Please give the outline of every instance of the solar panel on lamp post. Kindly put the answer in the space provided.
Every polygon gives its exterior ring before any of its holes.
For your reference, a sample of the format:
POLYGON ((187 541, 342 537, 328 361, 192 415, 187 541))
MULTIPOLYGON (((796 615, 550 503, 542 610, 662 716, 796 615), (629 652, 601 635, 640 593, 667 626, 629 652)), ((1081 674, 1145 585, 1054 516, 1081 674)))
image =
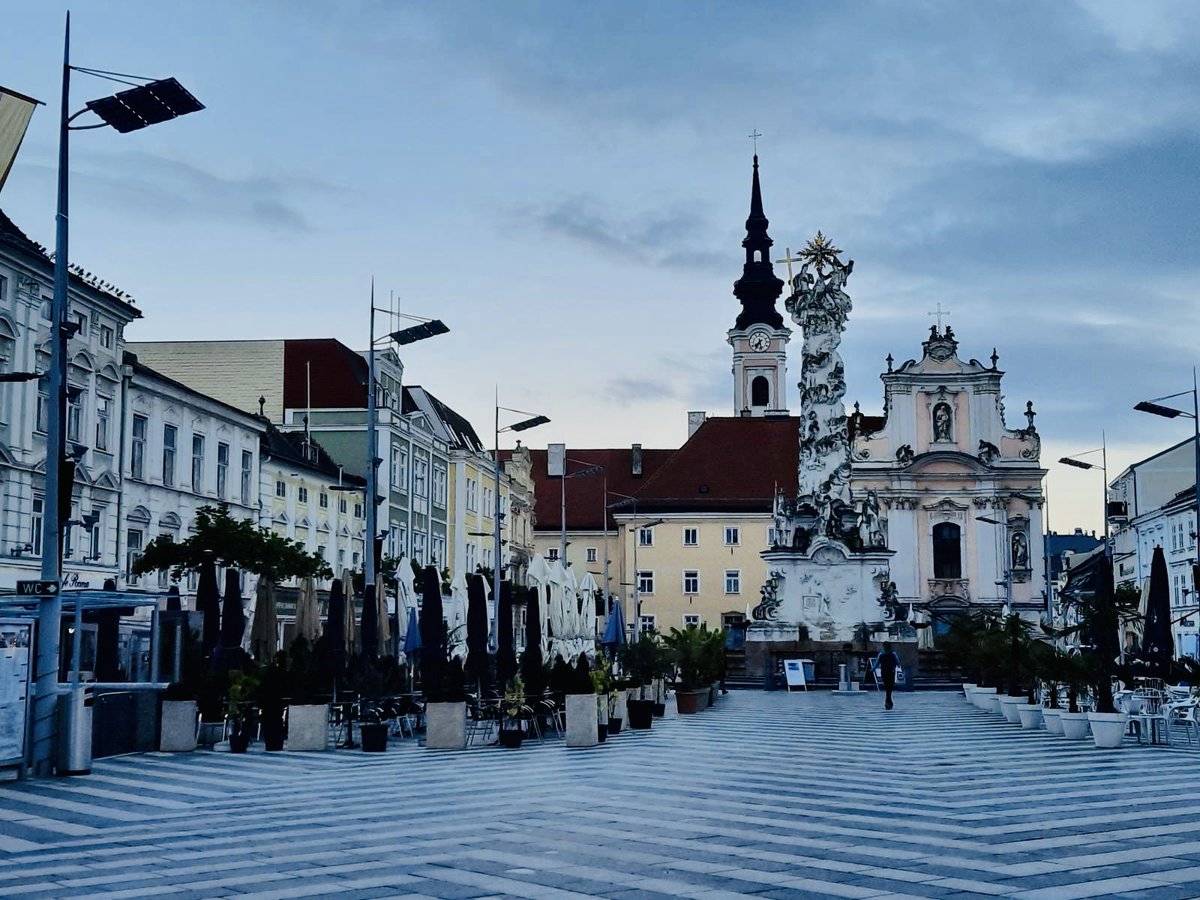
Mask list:
MULTIPOLYGON (((59 499, 62 489, 60 467, 49 462, 65 456, 65 424, 67 342, 73 330, 67 320, 69 277, 69 238, 68 219, 69 197, 69 131, 111 127, 124 134, 205 108, 173 78, 159 80, 70 66, 70 16, 68 12, 65 25, 60 112, 53 300, 51 306, 51 360, 46 389, 50 399, 47 421, 41 580, 61 582, 61 529, 59 499), (70 73, 74 71, 131 85, 130 78, 143 83, 112 96, 87 102, 85 108, 70 114, 70 73), (96 125, 72 126, 71 121, 90 110, 102 120, 96 125)), ((58 591, 40 601, 38 621, 38 646, 31 760, 34 774, 50 774, 58 745, 56 724, 60 646, 59 637, 62 602, 58 591)))

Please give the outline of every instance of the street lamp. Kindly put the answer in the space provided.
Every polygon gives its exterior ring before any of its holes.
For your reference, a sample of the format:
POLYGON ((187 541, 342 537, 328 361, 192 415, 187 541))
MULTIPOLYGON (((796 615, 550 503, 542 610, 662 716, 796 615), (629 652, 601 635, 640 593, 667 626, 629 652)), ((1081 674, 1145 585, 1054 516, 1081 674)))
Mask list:
POLYGON ((640 574, 638 568, 637 556, 641 530, 655 527, 661 524, 666 520, 660 518, 642 523, 637 522, 637 497, 613 491, 609 493, 624 499, 611 506, 614 508, 628 505, 632 507, 632 520, 627 527, 631 527, 634 531, 632 560, 633 576, 632 582, 633 592, 633 619, 632 642, 638 642, 641 627, 640 574))
MULTIPOLYGON (((1200 393, 1197 389, 1197 369, 1193 366, 1193 389, 1157 398, 1153 401, 1142 401, 1135 405, 1135 410, 1167 418, 1175 418, 1181 416, 1193 419, 1194 429, 1194 462, 1196 485, 1194 500, 1196 507, 1196 514, 1194 527, 1196 543, 1200 544, 1200 393), (1159 401, 1176 398, 1191 393, 1193 401, 1193 409, 1191 413, 1173 407, 1160 405, 1159 401)), ((1193 588, 1200 589, 1200 585, 1193 584, 1193 588)))
POLYGON ((492 618, 489 646, 492 653, 497 652, 499 647, 499 614, 502 560, 501 515, 499 434, 509 432, 520 432, 550 423, 550 419, 546 416, 500 406, 498 402, 498 389, 497 387, 495 409, 494 432, 494 540, 492 618), (501 428, 499 423, 501 411, 529 417, 501 428))
POLYGON ((567 565, 567 552, 566 505, 565 482, 569 479, 587 477, 606 472, 605 468, 601 465, 588 463, 584 461, 569 459, 564 456, 563 465, 563 473, 560 480, 560 556, 563 567, 567 565), (572 473, 567 473, 568 465, 571 461, 588 467, 572 473))
POLYGON ((1102 447, 1078 453, 1073 457, 1067 456, 1059 459, 1060 464, 1087 470, 1101 468, 1103 480, 1103 503, 1102 507, 1103 523, 1103 529, 1106 551, 1111 561, 1111 551, 1109 545, 1108 500, 1108 487, 1106 441, 1104 433, 1102 431, 1102 447), (1100 452, 1101 456, 1100 465, 1078 459, 1077 457, 1089 455, 1100 452))
MULTIPOLYGON (((376 567, 375 552, 378 506, 381 499, 378 495, 378 467, 383 461, 378 454, 377 418, 377 390, 375 356, 377 344, 391 342, 402 346, 442 334, 448 333, 449 329, 441 320, 427 319, 376 308, 374 304, 374 278, 371 283, 368 364, 368 389, 366 499, 367 503, 365 532, 370 544, 364 548, 364 607, 370 609, 375 600, 376 567), (377 341, 375 335, 375 315, 377 311, 413 321, 415 325, 394 331, 377 341)), ((399 622, 399 594, 397 594, 396 616, 399 622)), ((432 530, 432 515, 427 519, 432 530)))
MULTIPOLYGON (((564 473, 568 463, 572 462, 589 467, 578 471, 566 477, 588 477, 597 474, 603 474, 603 492, 602 525, 603 529, 604 555, 603 583, 602 592, 604 596, 604 612, 608 613, 608 606, 610 571, 610 558, 607 521, 609 516, 607 478, 607 468, 603 465, 590 463, 586 461, 564 458, 564 473)), ((561 514, 563 557, 565 561, 566 534, 565 523, 566 512, 565 503, 565 486, 564 488, 561 514)))
MULTIPOLYGON (((53 298, 51 308, 51 362, 47 380, 50 401, 47 425, 41 579, 47 581, 61 582, 60 494, 72 491, 70 482, 64 485, 58 462, 65 457, 65 420, 67 342, 74 329, 67 320, 69 277, 68 261, 69 155, 69 131, 111 127, 123 134, 203 109, 203 105, 173 78, 157 80, 70 65, 70 17, 68 12, 65 26, 60 112, 53 298), (90 101, 73 115, 70 111, 70 73, 74 71, 133 86, 112 96, 90 101), (71 126, 72 121, 89 110, 102 120, 96 124, 71 126)), ((33 732, 32 764, 35 774, 50 774, 55 749, 59 659, 59 633, 62 605, 60 594, 56 590, 39 604, 37 661, 33 732)))
POLYGON ((1003 613, 1006 617, 1011 613, 1012 607, 1011 572, 1010 567, 1006 562, 1005 549, 1002 529, 1007 523, 987 516, 975 516, 976 521, 997 526, 996 533, 997 537, 994 543, 997 550, 997 561, 1000 568, 997 573, 1003 575, 1004 580, 994 582, 995 585, 1003 585, 1005 589, 1005 605, 1003 613))

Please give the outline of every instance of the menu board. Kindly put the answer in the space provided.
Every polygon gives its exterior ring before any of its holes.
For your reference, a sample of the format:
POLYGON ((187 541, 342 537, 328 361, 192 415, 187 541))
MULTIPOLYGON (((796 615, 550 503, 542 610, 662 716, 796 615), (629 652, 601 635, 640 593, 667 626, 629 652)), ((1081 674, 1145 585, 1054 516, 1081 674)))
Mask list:
POLYGON ((0 766, 18 765, 24 762, 31 669, 32 623, 25 621, 0 620, 0 766))

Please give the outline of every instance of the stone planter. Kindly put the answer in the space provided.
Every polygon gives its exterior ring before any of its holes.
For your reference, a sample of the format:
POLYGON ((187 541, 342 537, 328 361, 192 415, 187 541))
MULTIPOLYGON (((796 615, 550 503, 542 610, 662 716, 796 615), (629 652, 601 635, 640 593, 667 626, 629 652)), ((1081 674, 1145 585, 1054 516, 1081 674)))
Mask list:
POLYGON ((631 730, 647 730, 652 727, 654 706, 654 701, 650 699, 643 700, 631 699, 628 703, 628 725, 631 730))
POLYGON ((964 693, 964 697, 969 701, 973 690, 978 686, 973 683, 963 683, 962 688, 964 693))
POLYGON ((566 699, 566 747, 571 748, 593 747, 599 743, 597 709, 597 694, 567 694, 566 699))
POLYGON ((1038 704, 1027 704, 1018 707, 1018 712, 1022 729, 1029 730, 1035 730, 1039 728, 1042 722, 1043 708, 1038 704))
POLYGON ((1122 746, 1128 725, 1128 716, 1120 713, 1100 713, 1092 712, 1087 714, 1094 742, 1097 748, 1106 749, 1115 749, 1122 746))
POLYGON ((700 709, 703 701, 703 696, 707 691, 700 691, 676 690, 675 694, 678 714, 687 715, 698 713, 700 709))
POLYGON ((466 748, 466 702, 453 702, 451 703, 428 703, 426 707, 426 739, 425 746, 430 749, 439 749, 460 750, 466 748))
POLYGON ((305 705, 289 705, 288 710, 288 726, 286 747, 290 751, 313 752, 329 750, 329 704, 307 704, 305 705))
POLYGON ((1015 696, 1009 696, 1000 700, 1000 711, 1007 722, 1014 724, 1019 724, 1020 720, 1019 713, 1019 707, 1029 705, 1027 697, 1015 696))
POLYGON ((1062 712, 1059 717, 1064 737, 1071 740, 1082 740, 1088 736, 1089 727, 1088 713, 1076 713, 1062 712))
POLYGON ((1061 708, 1046 708, 1042 710, 1042 720, 1047 732, 1051 734, 1062 735, 1063 733, 1060 717, 1062 710, 1061 708))
POLYGON ((999 716, 1003 715, 1000 703, 1001 697, 1008 696, 995 693, 983 695, 981 707, 985 712, 999 716))
POLYGON ((987 707, 984 702, 996 695, 996 688, 982 687, 975 687, 971 693, 971 699, 975 706, 982 710, 987 711, 987 707))
POLYGON ((628 690, 618 690, 616 693, 616 701, 610 708, 609 719, 617 719, 623 722, 627 719, 627 712, 628 690))
POLYGON ((165 752, 193 752, 197 746, 198 722, 198 704, 194 699, 185 701, 164 701, 162 707, 159 750, 165 752))

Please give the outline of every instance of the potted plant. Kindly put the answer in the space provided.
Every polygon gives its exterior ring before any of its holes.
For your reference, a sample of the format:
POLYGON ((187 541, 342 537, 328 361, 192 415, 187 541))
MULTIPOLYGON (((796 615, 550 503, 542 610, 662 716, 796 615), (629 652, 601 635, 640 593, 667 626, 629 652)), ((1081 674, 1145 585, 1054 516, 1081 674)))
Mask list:
POLYGON ((637 641, 623 646, 621 654, 621 666, 637 687, 638 696, 628 700, 627 705, 629 727, 633 729, 644 730, 652 728, 654 708, 654 700, 646 694, 654 689, 650 686, 660 669, 658 642, 653 632, 643 632, 637 641))
POLYGON ((286 652, 280 652, 270 664, 263 668, 259 677, 256 698, 260 716, 260 728, 266 750, 271 752, 282 751, 285 739, 286 686, 288 677, 286 652))
POLYGON ((592 673, 586 655, 581 654, 573 670, 566 692, 566 744, 568 748, 589 747, 594 746, 599 742, 597 708, 597 698, 592 673))
POLYGON ((258 685, 257 678, 250 672, 235 670, 230 673, 228 698, 226 708, 226 718, 231 727, 229 738, 230 753, 245 753, 253 735, 255 720, 254 698, 258 685))
POLYGON ((1005 667, 1006 696, 999 700, 1000 710, 1006 721, 1015 724, 1020 724, 1019 707, 1029 703, 1029 690, 1025 679, 1029 671, 1030 633, 1031 625, 1018 614, 1012 613, 1001 620, 1000 636, 1005 667))
POLYGON ((432 673, 427 671, 424 685, 426 698, 426 747, 430 749, 464 749, 466 745, 466 691, 465 676, 461 661, 454 659, 448 659, 432 673))
POLYGON ((287 708, 286 744, 288 751, 309 752, 325 751, 329 749, 329 727, 330 709, 319 662, 320 656, 304 637, 298 637, 291 643, 288 659, 286 695, 289 701, 287 708))
POLYGON ((189 752, 195 750, 197 746, 198 722, 198 704, 195 688, 185 682, 172 683, 164 692, 162 705, 159 750, 163 752, 189 752))
POLYGON ((522 743, 523 735, 522 714, 526 707, 526 701, 523 681, 519 675, 515 675, 507 684, 500 706, 501 717, 498 738, 500 746, 510 748, 519 748, 522 743))
POLYGON ((1088 684, 1087 661, 1079 655, 1063 653, 1062 657, 1063 663, 1062 677, 1066 690, 1068 705, 1067 710, 1061 711, 1058 717, 1062 735, 1067 739, 1080 740, 1086 737, 1089 731, 1088 713, 1082 710, 1080 701, 1088 696, 1088 684))
MULTIPOLYGON (((606 658, 600 656, 597 661, 597 666, 591 670, 590 675, 596 703, 593 707, 593 716, 597 721, 597 741, 601 743, 606 740, 608 729, 608 695, 611 688, 610 668, 606 658)), ((568 725, 571 718, 568 714, 568 725)))
POLYGON ((358 659, 355 683, 360 698, 359 707, 359 731, 362 752, 386 752, 388 740, 388 724, 381 709, 380 702, 385 693, 384 676, 376 661, 364 655, 358 659))
POLYGON ((677 711, 682 715, 698 713, 703 694, 709 689, 704 679, 706 675, 704 658, 707 632, 695 626, 689 626, 682 630, 673 627, 664 640, 671 653, 672 661, 677 675, 676 692, 677 711))
POLYGON ((608 735, 618 735, 623 727, 627 702, 626 690, 622 681, 614 680, 613 689, 609 691, 607 708, 608 714, 608 735))

